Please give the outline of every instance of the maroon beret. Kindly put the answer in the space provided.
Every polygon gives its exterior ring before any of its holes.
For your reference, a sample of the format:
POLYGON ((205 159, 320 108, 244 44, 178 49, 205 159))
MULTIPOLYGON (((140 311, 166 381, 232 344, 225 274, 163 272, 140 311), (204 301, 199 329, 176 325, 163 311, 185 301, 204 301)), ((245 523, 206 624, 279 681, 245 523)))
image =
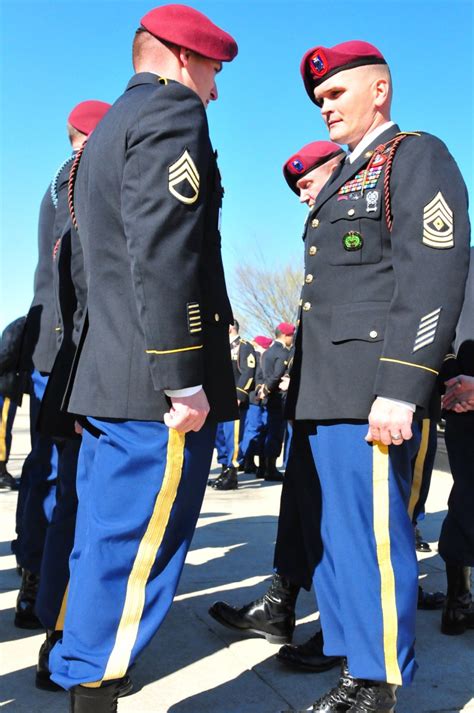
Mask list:
POLYGON ((69 115, 68 119, 68 123, 72 125, 76 130, 88 135, 94 130, 99 122, 105 115, 110 108, 112 104, 96 100, 90 100, 82 102, 75 106, 69 115))
POLYGON ((281 322, 276 328, 276 330, 280 331, 283 335, 287 336, 291 336, 294 335, 295 331, 295 327, 293 324, 285 322, 281 322))
POLYGON ((232 61, 237 54, 239 48, 232 36, 211 22, 207 16, 191 7, 179 4, 171 4, 155 8, 146 14, 141 20, 141 26, 157 38, 189 49, 205 57, 220 61, 232 61))
POLYGON ((258 345, 263 348, 266 349, 271 345, 273 340, 269 337, 259 335, 255 337, 253 341, 258 345))
POLYGON ((303 57, 300 67, 301 73, 307 93, 315 104, 314 88, 330 77, 341 71, 365 65, 382 64, 387 64, 382 54, 375 46, 363 41, 354 40, 342 43, 330 48, 317 46, 307 51, 303 57))
POLYGON ((343 149, 337 144, 329 141, 316 141, 303 146, 299 151, 288 159, 283 167, 284 176, 290 188, 297 194, 299 192, 296 186, 298 180, 303 176, 322 165, 336 156, 344 153, 343 149))

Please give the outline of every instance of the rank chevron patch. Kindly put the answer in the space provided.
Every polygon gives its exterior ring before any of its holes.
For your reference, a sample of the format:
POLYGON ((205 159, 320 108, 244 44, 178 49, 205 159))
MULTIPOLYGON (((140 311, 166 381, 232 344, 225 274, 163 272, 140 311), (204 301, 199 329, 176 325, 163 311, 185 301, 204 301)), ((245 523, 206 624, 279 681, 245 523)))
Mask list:
POLYGON ((454 246, 454 228, 453 213, 440 191, 424 208, 423 213, 423 244, 433 248, 442 249, 450 248, 454 246))
POLYGON ((180 201, 186 204, 193 204, 198 198, 199 194, 200 178, 199 173, 195 164, 187 149, 186 149, 177 161, 172 164, 169 168, 169 192, 180 201))

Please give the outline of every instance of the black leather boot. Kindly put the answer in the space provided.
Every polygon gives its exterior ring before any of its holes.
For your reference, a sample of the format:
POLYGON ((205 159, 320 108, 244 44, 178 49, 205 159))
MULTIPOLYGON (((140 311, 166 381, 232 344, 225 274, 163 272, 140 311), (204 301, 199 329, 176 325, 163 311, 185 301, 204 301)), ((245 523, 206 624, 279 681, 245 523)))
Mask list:
POLYGON ((227 468, 225 472, 217 480, 212 486, 215 490, 234 490, 238 488, 237 468, 232 466, 227 468))
POLYGON ((322 631, 319 631, 306 642, 300 645, 293 645, 289 644, 282 647, 276 656, 277 660, 287 666, 304 671, 317 673, 326 671, 340 664, 342 658, 334 656, 326 656, 323 652, 324 641, 322 631))
POLYGON ((394 713, 397 700, 395 693, 398 686, 384 682, 363 680, 358 692, 355 703, 348 709, 348 713, 394 713))
POLYGON ((283 482, 283 476, 277 468, 276 465, 276 457, 265 457, 265 467, 264 480, 274 482, 283 482))
POLYGON ((337 686, 332 689, 326 694, 315 702, 307 711, 311 713, 346 713, 355 702, 358 692, 364 682, 358 679, 353 678, 348 671, 346 659, 343 659, 341 666, 341 675, 337 686))
POLYGON ((14 625, 19 628, 28 629, 33 629, 44 628, 34 612, 35 603, 39 585, 39 576, 23 568, 22 573, 22 582, 17 599, 15 612, 14 625))
POLYGON ((213 478, 209 478, 207 482, 207 485, 212 487, 213 486, 220 480, 223 478, 228 466, 224 464, 221 464, 221 471, 217 477, 213 478))
POLYGON ((79 685, 73 687, 70 692, 71 713, 117 713, 117 701, 123 679, 122 679, 103 685, 98 688, 91 688, 79 685))
POLYGON ((257 466, 254 460, 254 456, 245 456, 242 469, 244 473, 249 474, 253 474, 257 472, 257 466))
POLYGON ((221 601, 215 602, 209 610, 209 614, 217 621, 228 628, 245 633, 254 633, 264 637, 271 643, 281 644, 291 641, 295 625, 295 604, 300 588, 292 584, 285 578, 274 574, 270 586, 264 596, 250 603, 239 609, 221 601))
POLYGON ((49 656, 52 649, 56 642, 60 640, 62 636, 62 631, 47 630, 46 635, 46 639, 40 647, 36 672, 35 683, 36 687, 42 690, 54 691, 63 690, 59 685, 50 679, 49 656))
POLYGON ((442 613, 441 628, 442 633, 449 635, 459 635, 464 633, 468 629, 474 629, 474 606, 472 601, 471 588, 471 571, 470 567, 463 567, 456 565, 450 565, 446 564, 446 572, 448 585, 446 602, 442 613))
POLYGON ((265 460, 263 456, 259 456, 259 464, 256 470, 255 477, 258 478, 264 478, 265 474, 265 460))

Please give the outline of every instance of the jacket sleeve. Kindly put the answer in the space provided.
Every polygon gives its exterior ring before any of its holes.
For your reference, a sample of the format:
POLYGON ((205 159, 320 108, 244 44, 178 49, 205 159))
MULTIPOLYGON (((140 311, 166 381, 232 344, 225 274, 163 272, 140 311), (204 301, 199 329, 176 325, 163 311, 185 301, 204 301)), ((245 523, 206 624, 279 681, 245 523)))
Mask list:
POLYGON ((186 388, 203 383, 203 332, 199 275, 205 221, 207 173, 211 156, 206 115, 202 103, 196 94, 180 84, 170 83, 165 86, 159 85, 143 106, 128 133, 122 189, 122 216, 130 259, 133 285, 138 315, 143 331, 150 370, 155 390, 186 388))
POLYGON ((266 353, 270 358, 264 360, 264 365, 263 369, 264 375, 264 389, 267 394, 276 393, 279 389, 279 384, 282 377, 286 372, 288 365, 288 355, 282 350, 277 353, 271 354, 269 349, 266 353))
POLYGON ((253 387, 254 383, 256 364, 255 352, 251 344, 243 340, 241 340, 239 351, 239 368, 240 374, 236 384, 238 400, 244 403, 248 402, 249 393, 253 387))
POLYGON ((401 144, 395 156, 390 184, 393 225, 391 240, 395 287, 389 310, 382 352, 375 380, 375 394, 414 403, 423 407, 427 407, 444 358, 452 342, 462 303, 469 258, 470 229, 467 208, 467 193, 460 171, 444 144, 433 136, 424 134, 417 137, 408 137, 401 144))

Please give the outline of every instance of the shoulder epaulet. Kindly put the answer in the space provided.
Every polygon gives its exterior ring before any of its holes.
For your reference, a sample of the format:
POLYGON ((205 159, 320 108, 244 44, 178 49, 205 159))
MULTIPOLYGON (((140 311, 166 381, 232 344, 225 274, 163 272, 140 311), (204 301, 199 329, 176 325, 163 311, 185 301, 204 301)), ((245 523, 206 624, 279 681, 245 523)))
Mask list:
POLYGON ((169 81, 166 77, 158 76, 157 79, 157 83, 158 83, 164 86, 168 85, 168 81, 169 81))
POLYGON ((420 132, 416 132, 399 132, 395 135, 398 137, 399 136, 417 136, 419 137, 423 134, 420 132))
POLYGON ((391 233, 393 222, 391 210, 390 177, 391 177, 392 165, 396 152, 403 140, 409 136, 421 136, 421 132, 398 132, 395 137, 386 143, 383 147, 384 152, 388 150, 387 160, 384 175, 384 188, 383 186, 384 195, 385 213, 387 228, 391 233))

